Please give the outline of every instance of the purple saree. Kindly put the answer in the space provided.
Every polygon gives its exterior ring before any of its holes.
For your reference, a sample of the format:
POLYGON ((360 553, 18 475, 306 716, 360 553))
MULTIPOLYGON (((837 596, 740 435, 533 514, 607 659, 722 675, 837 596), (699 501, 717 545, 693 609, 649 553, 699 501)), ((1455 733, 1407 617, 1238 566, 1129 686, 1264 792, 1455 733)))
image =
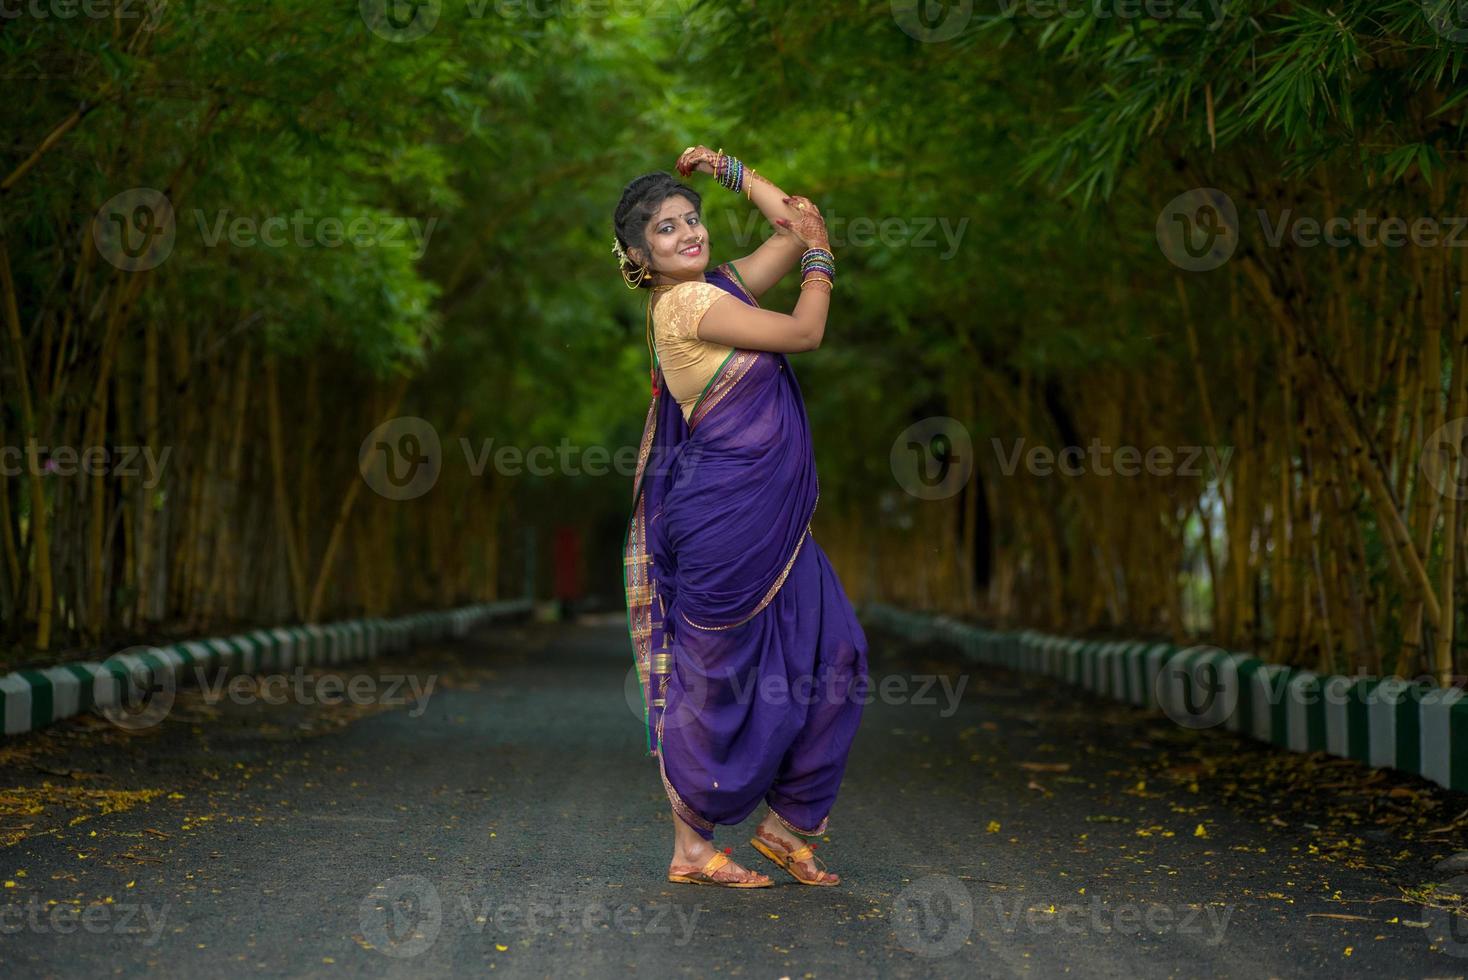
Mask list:
MULTIPOLYGON (((644 698, 648 751, 657 759, 674 812, 707 839, 716 824, 740 823, 764 800, 786 826, 805 835, 824 832, 860 718, 867 682, 867 640, 837 577, 809 529, 819 490, 805 406, 788 358, 781 353, 736 349, 727 357, 686 420, 661 378, 649 409, 639 453, 632 514, 624 544, 624 579, 631 637, 644 698)), ((704 278, 749 304, 758 305, 724 264, 704 278)))

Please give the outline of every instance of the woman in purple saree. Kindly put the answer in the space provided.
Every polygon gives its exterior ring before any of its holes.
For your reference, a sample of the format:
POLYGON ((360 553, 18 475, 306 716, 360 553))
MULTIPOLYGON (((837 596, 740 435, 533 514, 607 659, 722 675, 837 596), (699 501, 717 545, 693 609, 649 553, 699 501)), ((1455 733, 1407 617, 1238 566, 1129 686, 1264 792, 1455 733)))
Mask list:
POLYGON ((824 834, 861 714, 867 680, 867 641, 836 575, 810 531, 819 488, 805 407, 787 354, 820 345, 835 270, 819 211, 805 198, 791 197, 726 155, 696 146, 679 157, 678 170, 714 174, 723 186, 745 193, 780 230, 751 255, 708 271, 708 237, 699 215, 700 196, 663 172, 630 183, 617 210, 617 250, 628 284, 650 288, 649 345, 653 352, 653 396, 643 433, 624 552, 624 579, 631 637, 644 700, 648 752, 656 758, 674 816, 675 846, 668 877, 672 881, 740 887, 766 887, 771 879, 736 865, 711 845, 715 824, 739 824, 764 801, 769 810, 750 843, 803 884, 836 885, 840 878, 821 867, 801 837, 824 834), (790 316, 760 309, 755 297, 784 275, 799 257, 803 268, 801 298, 790 316))

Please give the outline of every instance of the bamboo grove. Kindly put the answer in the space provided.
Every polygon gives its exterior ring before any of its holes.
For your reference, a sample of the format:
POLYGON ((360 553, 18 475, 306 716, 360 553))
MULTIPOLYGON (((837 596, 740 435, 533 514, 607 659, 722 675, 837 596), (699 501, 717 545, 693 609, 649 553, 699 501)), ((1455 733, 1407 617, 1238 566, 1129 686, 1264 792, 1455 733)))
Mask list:
MULTIPOLYGON (((631 489, 623 474, 525 475, 469 465, 481 443, 623 447, 635 443, 647 397, 641 302, 617 282, 606 239, 620 186, 697 142, 730 150, 827 213, 842 274, 825 345, 798 360, 823 482, 817 532, 853 594, 967 614, 999 625, 1205 641, 1315 668, 1454 678, 1463 668, 1468 571, 1463 461, 1468 365, 1462 63, 1468 36, 1447 2, 1155 4, 1004 0, 973 4, 743 0, 554 8, 540 16, 444 3, 434 29, 410 40, 381 37, 356 4, 174 2, 151 20, 23 17, 0 32, 6 79, 32 95, 7 108, 0 172, 0 277, 7 339, 0 347, 0 446, 151 451, 161 472, 61 474, 62 458, 6 477, 0 500, 0 609, 5 643, 20 651, 114 644, 153 633, 446 605, 518 589, 531 568, 525 531, 571 520, 616 529, 631 489), (444 445, 433 490, 409 501, 374 492, 358 469, 363 442, 384 419, 424 418, 444 445), (117 267, 98 244, 98 209, 134 187, 161 191, 177 233, 166 261, 142 272, 117 267), (892 446, 911 424, 949 416, 970 440, 972 475, 952 497, 923 500, 904 490, 892 446), (331 247, 311 238, 264 245, 236 232, 296 216, 420 229, 423 247, 331 247), (1210 261, 1167 235, 1231 210, 1210 261), (1170 466, 1123 476, 1116 452, 1169 453, 1170 466)), ((714 257, 742 255, 764 231, 711 184, 702 186, 714 257)), ((615 598, 615 548, 590 554, 590 578, 615 598)), ((763 305, 787 309, 796 293, 783 285, 763 305)))
MULTIPOLYGON (((112 7, 113 17, 19 15, 0 32, 0 54, 11 89, 31 95, 7 106, 0 197, 0 278, 5 326, 0 443, 10 449, 0 507, 0 620, 16 661, 30 662, 37 651, 114 646, 158 635, 446 606, 521 588, 522 535, 499 536, 517 521, 512 479, 467 466, 455 443, 566 426, 570 414, 538 419, 532 387, 554 385, 627 347, 627 331, 609 316, 575 319, 582 346, 574 358, 558 358, 552 331, 573 325, 549 307, 576 305, 575 291, 529 282, 531 271, 586 251, 578 237, 524 232, 564 205, 546 196, 558 178, 573 186, 627 148, 613 132, 567 152, 537 125, 534 103, 584 122, 654 71, 633 42, 608 47, 575 25, 533 24, 543 47, 529 46, 525 24, 470 18, 408 44, 375 34, 356 5, 179 3, 112 7), (430 419, 445 446, 445 464, 430 492, 413 499, 373 492, 358 467, 363 443, 380 423, 403 415, 430 419), (138 190, 153 197, 149 220, 172 209, 170 252, 156 266, 107 244, 106 201, 138 190), (379 242, 340 245, 354 221, 379 242)), ((587 227, 605 208, 592 200, 572 206, 572 225, 587 227)), ((542 490, 519 483, 532 509, 542 490)))
MULTIPOLYGON (((944 413, 962 421, 973 439, 976 476, 946 508, 919 501, 844 517, 847 566, 867 590, 1008 625, 1202 640, 1313 668, 1454 678, 1463 668, 1465 431, 1468 313, 1460 293, 1468 267, 1463 135, 1467 33, 1448 3, 1190 4, 1031 3, 895 6, 903 34, 875 30, 882 5, 866 5, 870 21, 800 15, 799 4, 768 3, 726 23, 725 44, 749 43, 742 103, 761 107, 794 103, 802 78, 782 70, 756 72, 753 51, 769 44, 786 65, 827 81, 826 105, 850 105, 859 135, 831 157, 883 155, 859 190, 835 162, 826 176, 830 197, 865 197, 873 214, 969 216, 975 229, 950 265, 916 254, 893 291, 879 250, 859 249, 855 260, 878 281, 859 297, 858 343, 892 369, 880 385, 907 396, 896 413, 874 404, 862 423, 890 440, 911 418, 944 413), (1125 476, 1102 462, 1062 472, 1054 458, 1092 445, 1172 452, 1208 450, 1226 465, 1125 476), (1180 197, 1194 222, 1200 199, 1237 211, 1213 264, 1170 253, 1162 229, 1180 197), (1015 465, 1014 446, 1047 447, 1048 466, 1015 465)), ((882 460, 884 446, 872 439, 859 455, 882 460)))

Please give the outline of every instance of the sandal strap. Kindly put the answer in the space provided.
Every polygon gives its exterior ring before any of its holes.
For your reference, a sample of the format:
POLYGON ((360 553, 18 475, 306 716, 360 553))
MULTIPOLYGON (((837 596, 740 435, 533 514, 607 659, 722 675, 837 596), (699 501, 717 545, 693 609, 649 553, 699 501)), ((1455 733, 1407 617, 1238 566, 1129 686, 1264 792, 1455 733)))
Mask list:
POLYGON ((807 844, 787 854, 786 860, 790 864, 810 860, 816 865, 816 873, 814 879, 802 879, 804 880, 824 880, 828 875, 825 863, 822 859, 815 855, 812 847, 807 844))
POLYGON ((716 852, 712 858, 706 863, 702 870, 702 874, 710 877, 718 870, 730 862, 730 858, 725 854, 721 852, 716 852))

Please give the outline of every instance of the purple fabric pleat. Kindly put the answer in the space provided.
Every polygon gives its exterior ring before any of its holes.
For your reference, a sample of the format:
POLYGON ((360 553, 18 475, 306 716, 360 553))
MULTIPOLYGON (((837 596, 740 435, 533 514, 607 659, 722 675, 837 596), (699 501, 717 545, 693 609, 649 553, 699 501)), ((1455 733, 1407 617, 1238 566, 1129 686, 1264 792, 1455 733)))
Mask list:
MULTIPOLYGON (((822 833, 841 780, 867 688, 867 641, 835 572, 809 530, 819 491, 806 411, 789 359, 781 353, 734 350, 687 420, 663 383, 648 411, 624 555, 629 627, 644 695, 649 752, 656 756, 674 812, 708 839, 716 824, 740 823, 764 800, 792 830, 822 833)), ((704 277, 752 306, 753 299, 722 265, 704 277)))

